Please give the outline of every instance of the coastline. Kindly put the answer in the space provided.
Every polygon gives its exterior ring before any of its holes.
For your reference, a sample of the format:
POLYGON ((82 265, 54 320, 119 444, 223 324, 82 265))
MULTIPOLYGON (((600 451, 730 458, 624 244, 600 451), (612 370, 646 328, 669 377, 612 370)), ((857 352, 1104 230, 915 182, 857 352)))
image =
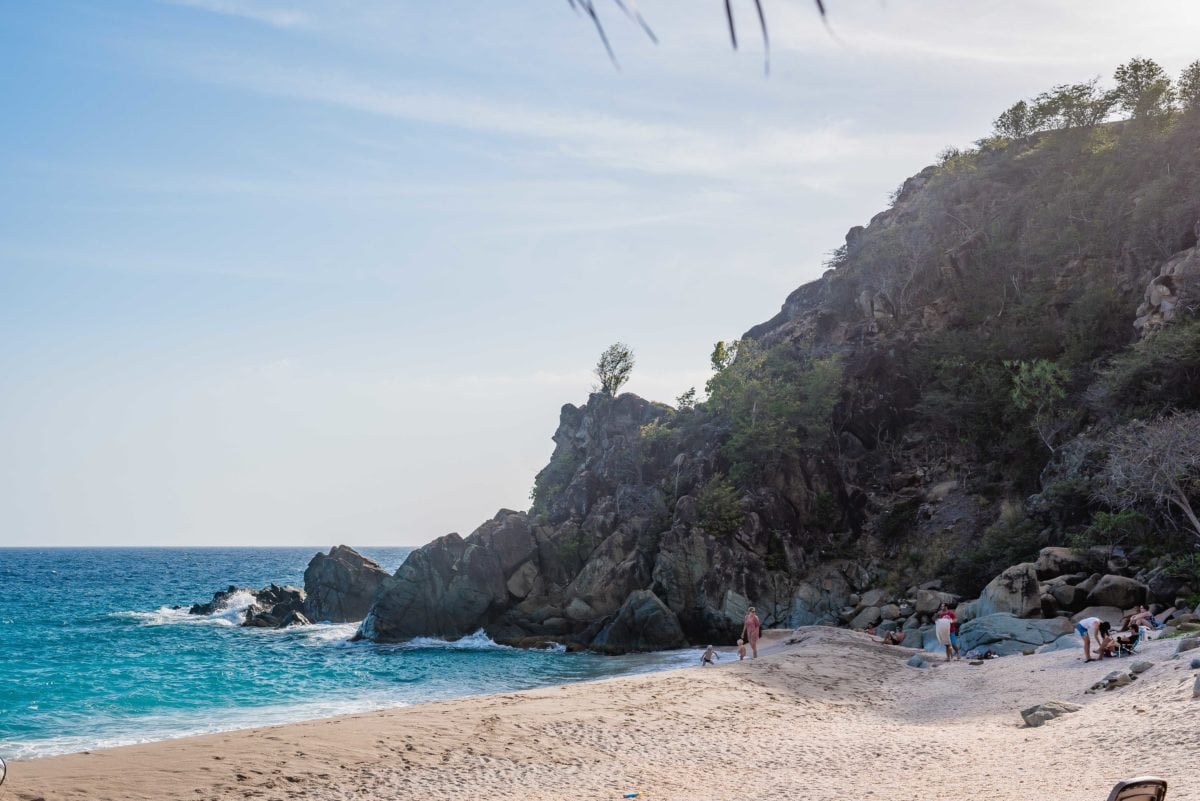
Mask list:
POLYGON ((1174 659, 1175 641, 1148 642, 1140 656, 1154 666, 1129 687, 1090 696, 1083 691, 1113 669, 1128 668, 1129 658, 1083 665, 1076 650, 998 659, 974 667, 961 661, 921 670, 904 666, 912 650, 879 645, 860 633, 812 626, 792 632, 774 632, 760 659, 739 663, 730 655, 713 668, 689 668, 424 704, 361 714, 14 762, 2 791, 20 801, 72 799, 332 799, 355 798, 502 799, 616 798, 638 788, 651 799, 831 797, 885 799, 944 798, 1030 799, 1050 790, 1059 801, 1103 799, 1117 780, 1140 774, 1157 774, 1170 781, 1170 801, 1200 801, 1199 700, 1193 700, 1187 657, 1174 659), (1025 728, 1018 711, 1051 699, 1082 703, 1083 709, 1035 729, 1025 728))

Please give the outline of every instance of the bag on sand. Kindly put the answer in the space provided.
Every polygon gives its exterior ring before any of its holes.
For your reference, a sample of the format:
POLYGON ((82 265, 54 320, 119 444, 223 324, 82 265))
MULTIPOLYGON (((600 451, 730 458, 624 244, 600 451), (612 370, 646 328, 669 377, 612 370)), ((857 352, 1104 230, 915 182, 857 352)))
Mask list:
POLYGON ((949 645, 951 641, 950 637, 952 625, 951 620, 946 616, 935 621, 935 631, 938 642, 944 646, 949 645))

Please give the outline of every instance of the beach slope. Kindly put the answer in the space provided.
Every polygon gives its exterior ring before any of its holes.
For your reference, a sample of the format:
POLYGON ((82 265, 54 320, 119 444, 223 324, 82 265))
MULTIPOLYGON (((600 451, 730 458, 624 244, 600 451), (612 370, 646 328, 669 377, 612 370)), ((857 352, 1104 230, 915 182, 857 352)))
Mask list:
POLYGON ((24 800, 154 801, 258 799, 615 799, 635 788, 651 799, 952 799, 1102 801, 1117 779, 1149 773, 1169 779, 1171 801, 1200 801, 1200 700, 1192 697, 1194 673, 1171 641, 1149 642, 1140 656, 1154 666, 1127 687, 1093 695, 1083 692, 1113 669, 1129 669, 1131 658, 1084 665, 1077 650, 991 660, 976 666, 961 661, 921 670, 904 665, 912 651, 877 644, 863 634, 817 627, 776 633, 761 659, 740 663, 729 653, 718 667, 688 669, 128 747, 15 763, 0 797, 24 800), (1084 708, 1035 728, 1026 728, 1018 711, 1050 699, 1076 702, 1084 708))

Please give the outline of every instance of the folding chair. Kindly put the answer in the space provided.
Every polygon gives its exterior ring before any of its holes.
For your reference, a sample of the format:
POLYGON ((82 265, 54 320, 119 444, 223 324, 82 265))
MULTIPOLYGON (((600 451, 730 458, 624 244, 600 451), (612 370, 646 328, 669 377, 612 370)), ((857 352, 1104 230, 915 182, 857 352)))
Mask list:
POLYGON ((0 785, 2 785, 6 777, 7 768, 3 758, 0 758, 0 785))
POLYGON ((1121 781, 1116 784, 1110 794, 1107 801, 1165 801, 1167 789, 1167 782, 1162 779, 1147 776, 1121 781))
POLYGON ((1137 638, 1128 644, 1124 644, 1119 640, 1116 641, 1116 656, 1121 657, 1128 656, 1134 654, 1145 638, 1147 628, 1139 626, 1137 638))

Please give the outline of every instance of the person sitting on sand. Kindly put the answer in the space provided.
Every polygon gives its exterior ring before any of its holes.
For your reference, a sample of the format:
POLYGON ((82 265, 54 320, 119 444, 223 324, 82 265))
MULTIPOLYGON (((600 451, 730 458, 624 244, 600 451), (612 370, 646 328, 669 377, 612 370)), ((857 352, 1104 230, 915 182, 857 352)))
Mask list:
POLYGON ((1096 617, 1089 617, 1078 622, 1075 627, 1077 633, 1082 637, 1085 654, 1085 663, 1092 661, 1091 648, 1093 641, 1098 649, 1097 660, 1104 657, 1103 644, 1111 629, 1110 624, 1096 617))
POLYGON ((701 658, 701 666, 707 666, 713 664, 715 660, 719 660, 719 655, 711 644, 708 645, 701 658))
POLYGON ((750 606, 745 617, 742 636, 749 643, 753 658, 757 658, 757 643, 760 637, 761 631, 761 622, 756 613, 755 607, 750 606))
POLYGON ((743 639, 737 639, 737 654, 740 661, 744 660, 746 655, 746 648, 745 643, 743 639))
POLYGON ((1153 614, 1143 605, 1139 605, 1131 615, 1126 619, 1122 629, 1124 631, 1131 630, 1135 631, 1141 626, 1152 626, 1153 614))
POLYGON ((883 635, 882 644, 900 646, 907 635, 900 629, 899 628, 887 632, 883 635))

